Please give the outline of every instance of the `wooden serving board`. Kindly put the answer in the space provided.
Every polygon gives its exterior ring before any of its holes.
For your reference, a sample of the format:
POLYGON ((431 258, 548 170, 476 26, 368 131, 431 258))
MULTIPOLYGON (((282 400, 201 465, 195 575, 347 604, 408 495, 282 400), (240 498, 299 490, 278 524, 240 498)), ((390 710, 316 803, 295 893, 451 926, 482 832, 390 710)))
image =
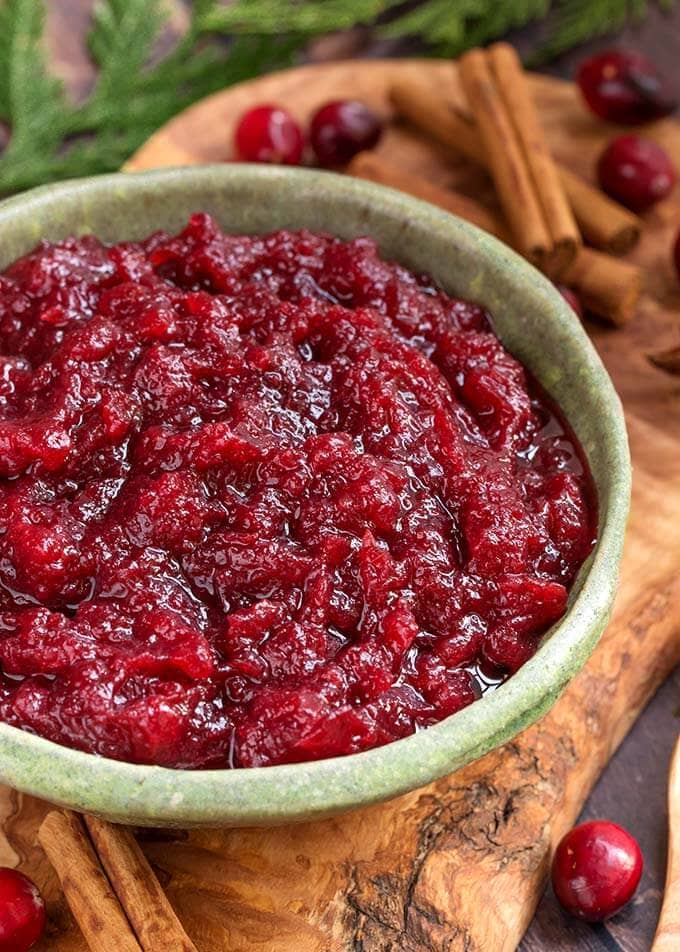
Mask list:
MULTIPOLYGON (((595 343, 609 369, 625 405, 635 468, 633 502, 620 588, 613 619, 585 670, 575 678, 549 715, 510 744, 442 781, 393 801, 329 820, 277 829, 143 833, 142 843, 200 952, 267 950, 271 952, 429 952, 515 949, 531 918, 546 879, 552 845, 573 822, 604 765, 650 696, 680 658, 680 381, 649 365, 644 354, 680 342, 680 289, 670 264, 670 243, 680 220, 678 195, 649 216, 644 238, 632 257, 646 268, 646 291, 635 321, 623 331, 588 325, 595 343)), ((459 96, 454 67, 449 63, 411 60, 354 62, 306 67, 274 75, 224 91, 191 108, 156 134, 129 162, 129 170, 230 159, 233 124, 244 108, 264 102, 280 102, 303 121, 320 102, 341 96, 360 97, 388 116, 386 91, 393 80, 410 74, 432 82, 433 96, 459 96)), ((34 835, 47 806, 6 789, 0 791, 0 815, 6 835, 0 842, 0 864, 18 865, 36 880, 48 897, 50 930, 39 951, 80 952, 86 948, 34 835)), ((575 170, 589 177, 594 159, 610 131, 589 117, 570 84, 535 76, 534 91, 556 155, 575 170)), ((438 183, 492 199, 487 177, 399 127, 390 127, 380 147, 390 158, 438 183)), ((680 127, 667 120, 649 132, 670 151, 680 169, 680 127)))

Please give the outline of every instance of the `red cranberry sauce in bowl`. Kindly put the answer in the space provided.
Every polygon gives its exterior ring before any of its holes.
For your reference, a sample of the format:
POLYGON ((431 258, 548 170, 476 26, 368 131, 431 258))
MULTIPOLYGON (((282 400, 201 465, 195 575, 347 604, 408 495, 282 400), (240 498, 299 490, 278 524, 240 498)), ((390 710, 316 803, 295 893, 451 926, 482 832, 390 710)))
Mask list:
POLYGON ((0 275, 0 719, 64 745, 127 761, 185 768, 270 765, 347 754, 390 742, 445 718, 518 669, 535 651, 542 633, 565 613, 569 586, 593 546, 596 522, 587 469, 567 425, 517 361, 503 349, 480 306, 446 296, 428 279, 380 259, 374 241, 284 230, 261 238, 225 235, 208 215, 196 213, 182 233, 107 246, 91 236, 40 245, 0 275))

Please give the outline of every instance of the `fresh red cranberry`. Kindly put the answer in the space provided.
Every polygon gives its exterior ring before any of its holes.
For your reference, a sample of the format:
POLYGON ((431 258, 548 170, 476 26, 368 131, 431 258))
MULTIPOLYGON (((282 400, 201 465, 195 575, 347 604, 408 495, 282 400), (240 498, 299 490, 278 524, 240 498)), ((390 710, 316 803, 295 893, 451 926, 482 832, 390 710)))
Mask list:
POLYGON ((680 232, 679 230, 674 244, 673 253, 674 262, 679 281, 680 279, 680 232))
POLYGON ((297 165, 301 161, 304 145, 304 137, 298 124, 286 110, 278 106, 270 105, 262 105, 246 112, 241 118, 235 132, 235 142, 236 150, 240 158, 246 161, 297 165))
POLYGON ((27 952, 42 935, 45 923, 45 910, 44 903, 39 891, 33 882, 23 874, 11 868, 0 868, 0 952, 27 952))
POLYGON ((583 96, 592 111, 604 120, 623 125, 635 125, 664 117, 673 112, 677 103, 667 87, 666 82, 651 62, 641 55, 626 51, 610 50, 594 56, 582 63, 578 71, 577 80, 583 96))
POLYGON ((310 127, 310 141, 319 163, 324 166, 341 166, 347 163, 360 151, 372 148, 377 144, 382 133, 382 123, 379 117, 364 104, 354 100, 339 100, 330 102, 321 107, 313 116, 310 127))
POLYGON ((601 921, 613 915, 629 901, 637 889, 643 868, 643 858, 637 841, 623 828, 610 821, 590 821, 579 825, 566 834, 560 842, 554 856, 552 868, 552 881, 555 894, 561 905, 572 915, 587 921, 601 921))
POLYGON ((582 319, 584 315, 583 306, 581 301, 577 294, 570 288, 562 284, 557 284, 557 289, 568 304, 580 319, 582 319))
POLYGON ((600 184, 606 193, 632 210, 638 212, 646 210, 669 194, 675 182, 676 174, 669 157, 663 148, 651 141, 634 135, 623 135, 612 140, 601 155, 597 167, 600 184))

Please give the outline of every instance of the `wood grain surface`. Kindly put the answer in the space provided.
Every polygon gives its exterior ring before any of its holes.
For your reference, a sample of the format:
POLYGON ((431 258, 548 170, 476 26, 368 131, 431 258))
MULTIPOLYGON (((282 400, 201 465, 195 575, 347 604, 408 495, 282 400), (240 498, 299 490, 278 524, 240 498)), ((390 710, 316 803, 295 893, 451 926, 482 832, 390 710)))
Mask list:
POLYGON ((669 839, 667 872, 663 904, 651 952, 673 952, 680 947, 680 739, 676 745, 671 764, 668 792, 668 811, 669 839))
MULTIPOLYGON (((646 702, 680 658, 680 464, 680 382, 648 364, 644 352, 669 346, 679 340, 680 294, 669 261, 670 238, 680 218, 677 197, 649 215, 645 237, 632 257, 646 267, 647 289, 636 320, 625 330, 589 328, 622 396, 626 410, 635 467, 633 506, 615 615, 590 662, 544 719, 510 744, 448 778, 392 802, 322 822, 272 830, 199 831, 181 834, 146 831, 141 843, 162 877, 173 905, 198 948, 207 952, 261 948, 277 952, 337 950, 429 952, 515 949, 544 889, 551 847, 578 814, 598 775, 646 702)), ((134 168, 230 158, 230 132, 239 113, 250 104, 275 99, 303 118, 319 102, 338 95, 357 95, 388 115, 385 92, 394 75, 410 72, 431 81, 434 95, 458 95, 454 68, 445 62, 376 62, 311 66, 234 88, 198 105, 157 134, 130 164, 134 168)), ((34 835, 46 805, 5 790, 0 798, 5 840, 0 842, 0 861, 19 865, 45 889, 50 911, 50 933, 39 949, 72 952, 85 948, 34 835)), ((557 156, 587 176, 607 132, 582 110, 572 86, 537 76, 533 88, 557 156)), ((391 129, 380 147, 393 159, 443 185, 453 185, 490 201, 492 193, 486 176, 398 127, 391 129)), ((597 947, 635 949, 616 924, 584 935, 597 947)), ((680 129, 668 121, 651 132, 680 161, 680 129)), ((569 947, 537 941, 526 949, 569 947)))

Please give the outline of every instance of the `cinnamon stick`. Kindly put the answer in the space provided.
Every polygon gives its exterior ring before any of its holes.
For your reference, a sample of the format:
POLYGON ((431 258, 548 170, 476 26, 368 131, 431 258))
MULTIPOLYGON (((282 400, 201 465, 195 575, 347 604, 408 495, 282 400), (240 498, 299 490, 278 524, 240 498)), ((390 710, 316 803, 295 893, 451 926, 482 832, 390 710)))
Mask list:
POLYGON ((500 217, 477 201, 453 190, 434 185, 426 179, 408 172, 372 151, 365 151, 356 155, 348 165, 347 172, 351 175, 394 188, 426 201, 454 214, 479 227, 501 238, 507 242, 509 238, 506 228, 500 217))
POLYGON ((197 952, 195 945, 188 937, 136 840, 130 831, 92 816, 85 816, 85 823, 102 864, 117 895, 126 912, 144 952, 197 952))
POLYGON ((38 838, 61 883, 65 896, 74 915, 92 952, 142 952, 125 914, 103 871, 79 817, 72 812, 52 811, 47 815, 40 828, 38 838))
POLYGON ((581 301, 586 309, 618 326, 626 324, 633 318, 642 288, 642 273, 638 267, 630 263, 589 248, 581 248, 574 261, 561 276, 561 281, 578 292, 581 301))
POLYGON ((533 183, 553 245, 552 269, 559 275, 573 260, 582 241, 553 158, 548 147, 545 135, 527 85, 526 77, 514 47, 506 43, 496 43, 489 48, 487 56, 498 89, 515 132, 533 183))
POLYGON ((483 143, 490 172, 516 247, 526 257, 539 266, 545 266, 553 247, 551 238, 522 150, 484 53, 477 48, 463 55, 459 61, 459 74, 483 143))
POLYGON ((440 96, 427 83, 398 81, 390 87, 389 98, 398 116, 404 118, 445 147, 479 165, 487 168, 487 159, 485 149, 478 131, 470 117, 440 96))
MULTIPOLYGON (((403 81, 393 84, 390 90, 390 100, 399 115, 452 151, 483 167, 487 167, 485 149, 474 123, 470 117, 452 103, 441 99, 425 83, 403 81)), ((577 223, 584 239, 597 248, 616 254, 624 254, 636 244, 640 236, 642 223, 639 217, 612 200, 563 165, 557 163, 558 172, 566 195, 577 223)))
POLYGON ((563 166, 559 166, 559 172, 565 192, 584 239, 596 248, 617 255, 624 255, 636 245, 640 237, 643 223, 639 217, 609 198, 600 190, 592 186, 579 176, 563 166))
MULTIPOLYGON (((641 288, 641 271, 631 264, 590 249, 580 248, 575 260, 562 278, 565 283, 577 291, 584 305, 595 314, 617 325, 624 324, 633 316, 641 288)), ((507 243, 512 244, 512 237, 501 217, 475 200, 454 191, 435 186, 420 176, 403 170, 375 153, 359 153, 346 168, 349 174, 395 188, 438 205, 483 228, 507 243)))

